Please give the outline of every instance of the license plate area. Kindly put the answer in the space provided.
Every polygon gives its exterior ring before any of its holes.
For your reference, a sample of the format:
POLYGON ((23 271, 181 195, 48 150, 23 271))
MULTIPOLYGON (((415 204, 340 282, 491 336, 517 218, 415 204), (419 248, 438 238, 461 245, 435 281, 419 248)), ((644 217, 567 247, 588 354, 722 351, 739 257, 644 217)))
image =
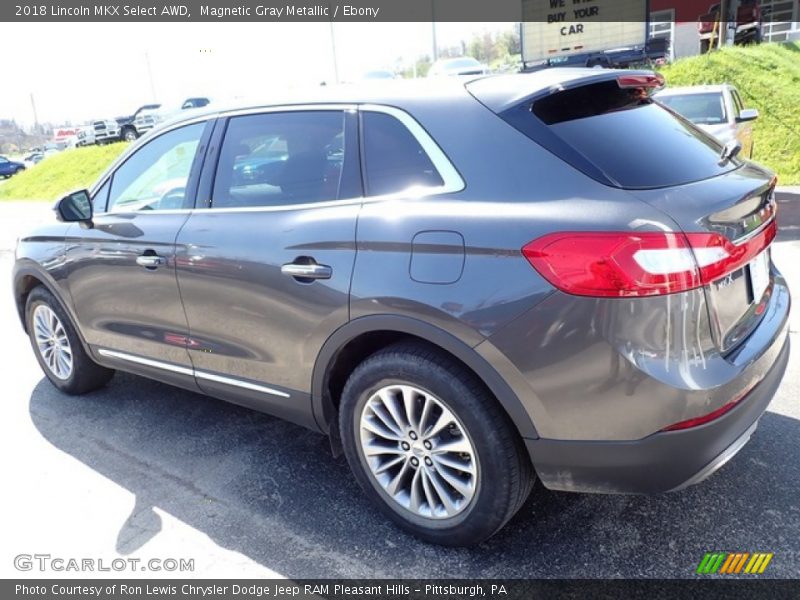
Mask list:
POLYGON ((757 303, 762 299, 769 285, 769 267, 770 257, 769 248, 754 258, 747 266, 747 269, 749 281, 750 303, 757 303))

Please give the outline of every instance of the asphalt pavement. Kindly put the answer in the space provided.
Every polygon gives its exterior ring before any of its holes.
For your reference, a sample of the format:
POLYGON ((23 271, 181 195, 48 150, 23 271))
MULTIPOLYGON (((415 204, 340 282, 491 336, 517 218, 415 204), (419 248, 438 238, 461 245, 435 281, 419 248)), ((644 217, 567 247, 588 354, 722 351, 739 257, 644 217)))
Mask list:
MULTIPOLYGON (((750 442, 734 459, 704 483, 679 492, 651 497, 588 495, 550 492, 537 483, 526 505, 501 533, 475 549, 452 549, 426 545, 393 527, 369 504, 356 485, 343 458, 333 459, 323 436, 249 410, 130 375, 118 374, 105 389, 79 398, 59 394, 42 375, 17 320, 9 287, 14 239, 32 223, 51 216, 45 203, 0 203, 0 318, 2 379, 0 413, 3 495, 0 523, 0 577, 85 576, 310 577, 691 577, 706 551, 774 552, 765 577, 797 577, 800 569, 800 363, 796 349, 780 389, 750 442), (67 558, 194 559, 194 572, 21 572, 14 568, 14 556, 38 553, 67 558)), ((787 197, 779 207, 781 232, 772 257, 800 299, 800 198, 787 197)), ((797 349, 800 320, 795 310, 790 330, 797 349)))

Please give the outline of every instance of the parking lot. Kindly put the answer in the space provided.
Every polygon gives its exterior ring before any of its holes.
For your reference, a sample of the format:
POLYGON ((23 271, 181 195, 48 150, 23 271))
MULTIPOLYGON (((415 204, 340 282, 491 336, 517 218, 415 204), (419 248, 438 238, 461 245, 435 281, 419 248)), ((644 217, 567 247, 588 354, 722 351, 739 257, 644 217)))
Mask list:
MULTIPOLYGON (((475 549, 450 549, 425 545, 397 530, 366 501, 351 476, 344 458, 333 459, 324 437, 259 413, 121 373, 104 390, 79 398, 59 394, 42 375, 17 320, 9 288, 14 240, 27 226, 49 216, 48 205, 39 203, 0 203, 0 301, 2 388, 0 415, 4 499, 0 531, 0 576, 99 576, 104 573, 17 572, 13 558, 21 553, 110 560, 117 557, 194 559, 196 575, 206 577, 566 577, 690 577, 706 551, 774 552, 767 574, 772 577, 796 577, 800 566, 800 366, 798 356, 800 317, 795 309, 790 332, 796 351, 780 389, 747 447, 708 481, 683 491, 654 497, 584 495, 550 492, 537 483, 529 501, 511 523, 496 536, 475 549)), ((791 284, 795 298, 800 298, 800 198, 780 204, 781 233, 772 253, 775 261, 791 284)), ((175 575, 149 571, 142 576, 175 575)))

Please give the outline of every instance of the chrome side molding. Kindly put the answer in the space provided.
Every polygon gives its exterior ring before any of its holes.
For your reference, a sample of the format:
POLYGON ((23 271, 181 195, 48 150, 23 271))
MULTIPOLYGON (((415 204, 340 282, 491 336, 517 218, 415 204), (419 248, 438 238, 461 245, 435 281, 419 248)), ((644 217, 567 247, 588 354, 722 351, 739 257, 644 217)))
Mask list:
POLYGON ((163 362, 108 349, 100 348, 97 352, 103 356, 159 369, 223 384, 286 398, 290 398, 290 394, 276 389, 247 381, 219 375, 209 372, 163 362))

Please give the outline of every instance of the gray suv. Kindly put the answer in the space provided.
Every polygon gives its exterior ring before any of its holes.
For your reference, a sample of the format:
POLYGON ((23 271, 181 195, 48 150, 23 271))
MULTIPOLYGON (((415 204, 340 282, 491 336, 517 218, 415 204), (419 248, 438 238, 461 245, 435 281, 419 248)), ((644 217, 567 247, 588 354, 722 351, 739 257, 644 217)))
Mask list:
POLYGON ((13 281, 18 311, 43 372, 65 394, 84 394, 107 384, 115 370, 128 371, 283 417, 328 435, 335 452, 344 452, 360 485, 390 519, 427 541, 451 545, 476 544, 498 531, 524 503, 536 476, 551 490, 648 494, 678 489, 706 478, 747 442, 781 381, 789 356, 787 327, 790 299, 785 281, 769 259, 776 228, 773 174, 730 153, 688 121, 652 101, 649 94, 664 81, 650 72, 555 68, 532 74, 322 88, 314 95, 271 105, 194 113, 149 133, 117 160, 92 188, 65 197, 55 206, 59 220, 19 239, 13 281))

